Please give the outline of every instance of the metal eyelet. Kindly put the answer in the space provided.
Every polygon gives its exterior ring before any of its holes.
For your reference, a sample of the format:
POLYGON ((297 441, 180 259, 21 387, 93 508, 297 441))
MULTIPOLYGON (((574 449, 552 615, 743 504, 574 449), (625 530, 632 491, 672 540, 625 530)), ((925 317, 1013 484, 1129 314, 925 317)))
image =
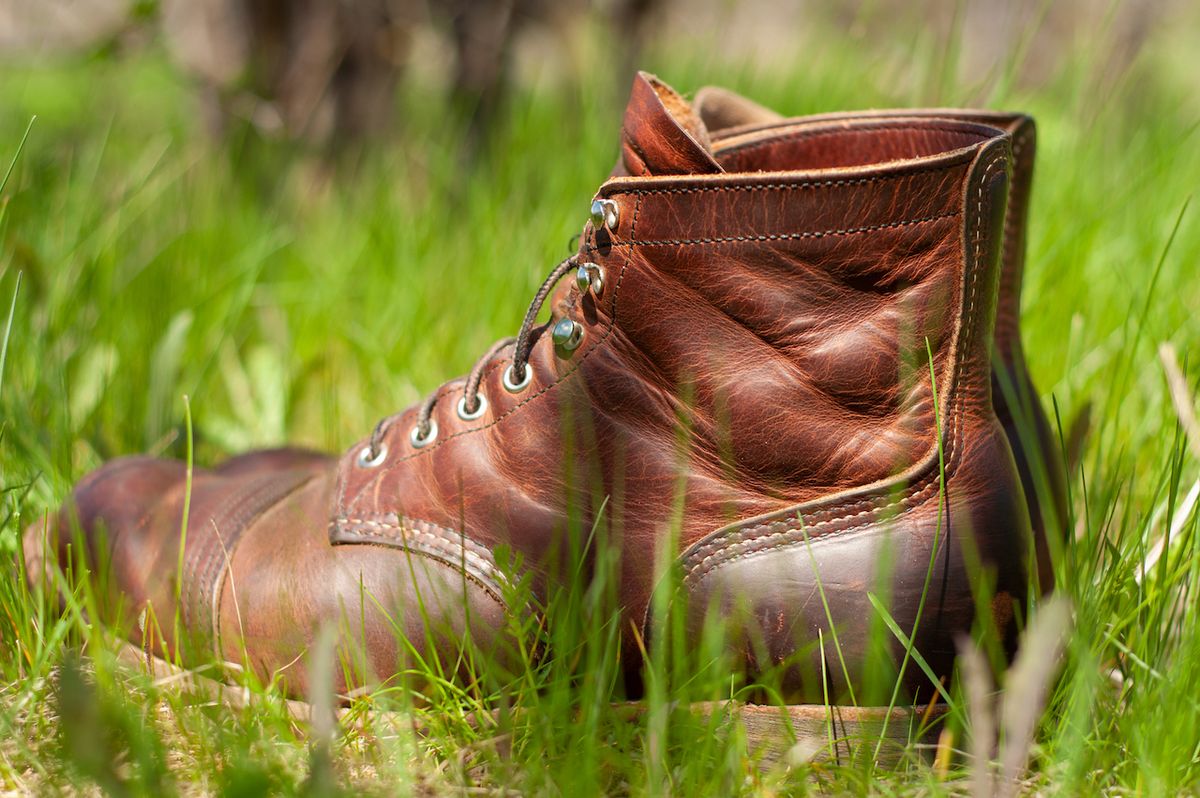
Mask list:
POLYGON ((579 265, 576 274, 576 285, 581 293, 587 293, 591 291, 594 295, 598 296, 602 293, 604 285, 604 270, 600 265, 592 262, 586 262, 579 265))
POLYGON ((411 445, 417 449, 423 448, 431 443, 437 438, 438 432, 438 426, 436 420, 431 419, 429 423, 429 429, 427 435, 421 437, 419 426, 414 426, 410 433, 409 438, 411 445))
POLYGON ((524 376, 519 382, 515 380, 514 373, 514 369, 515 363, 509 365, 503 373, 502 382, 505 389, 511 393, 517 393, 525 389, 530 383, 532 379, 532 369, 527 362, 524 367, 524 376))
POLYGON ((560 351, 560 355, 565 357, 564 352, 568 354, 578 348, 582 342, 584 334, 584 326, 569 318, 564 318, 555 324, 551 332, 552 340, 556 349, 560 351))
POLYGON ((473 411, 467 411, 466 406, 467 396, 464 394, 459 400, 457 404, 457 414, 460 419, 464 421, 473 421, 483 416, 487 408, 487 399, 481 392, 476 394, 477 408, 473 411))
POLYGON ((382 464, 387 455, 387 448, 386 444, 382 444, 376 452, 372 455, 371 445, 368 444, 361 449, 356 460, 358 466, 362 468, 375 468, 382 464))
POLYGON ((603 227, 610 232, 616 231, 619 221, 619 206, 615 201, 607 199, 597 199, 592 202, 591 209, 591 219, 594 227, 599 228, 603 227))

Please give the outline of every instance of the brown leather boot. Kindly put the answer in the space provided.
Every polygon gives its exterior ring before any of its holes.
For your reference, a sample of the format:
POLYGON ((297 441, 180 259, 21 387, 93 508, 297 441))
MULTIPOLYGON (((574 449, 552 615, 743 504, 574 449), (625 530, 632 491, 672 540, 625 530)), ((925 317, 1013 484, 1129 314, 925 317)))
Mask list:
POLYGON ((586 530, 609 496, 603 519, 619 532, 626 655, 636 658, 635 637, 650 636, 650 598, 665 564, 654 560, 666 540, 677 554, 692 627, 698 635, 714 607, 745 622, 735 630, 752 673, 783 663, 783 688, 793 695, 820 697, 829 684, 813 676, 816 644, 836 634, 851 682, 867 654, 872 590, 940 677, 950 672, 956 636, 976 624, 976 574, 990 572, 995 594, 982 616, 1006 632, 1027 593, 1028 513, 1006 435, 992 408, 991 348, 1011 155, 1005 132, 972 122, 919 118, 836 122, 798 139, 784 129, 720 163, 703 124, 679 95, 644 73, 636 79, 623 123, 621 173, 599 187, 578 255, 557 266, 537 293, 514 340, 498 342, 465 378, 448 382, 420 404, 381 421, 371 436, 337 458, 291 451, 254 453, 194 474, 189 493, 182 464, 145 458, 114 461, 82 481, 58 515, 25 536, 33 574, 43 553, 63 563, 73 524, 81 531, 90 563, 109 572, 106 612, 112 620, 123 603, 132 640, 157 654, 195 643, 194 655, 247 662, 267 679, 282 675, 292 693, 308 689, 303 657, 323 625, 337 625, 340 644, 366 660, 339 688, 390 675, 411 654, 454 656, 468 634, 484 650, 504 649, 510 617, 537 609, 514 605, 502 559, 532 573, 540 599, 552 591, 573 514, 586 530), (555 309, 548 325, 534 323, 545 300, 555 309))
MULTIPOLYGON (((736 169, 740 151, 753 146, 756 138, 776 138, 785 128, 800 136, 800 126, 811 125, 820 128, 839 121, 874 120, 884 125, 892 118, 933 117, 984 124, 1004 130, 1012 138, 1013 168, 1001 261, 1001 272, 995 329, 992 380, 994 405, 1013 451, 1029 508, 1038 551, 1039 581, 1044 592, 1054 586, 1046 535, 1048 531, 1061 538, 1068 520, 1066 474, 1061 445, 1040 402, 1023 354, 1019 324, 1029 208, 1036 151, 1036 125, 1027 114, 949 108, 877 110, 788 118, 727 89, 711 86, 698 90, 693 107, 710 134, 717 161, 727 168, 736 169)), ((789 163, 789 168, 804 168, 803 164, 789 163)))

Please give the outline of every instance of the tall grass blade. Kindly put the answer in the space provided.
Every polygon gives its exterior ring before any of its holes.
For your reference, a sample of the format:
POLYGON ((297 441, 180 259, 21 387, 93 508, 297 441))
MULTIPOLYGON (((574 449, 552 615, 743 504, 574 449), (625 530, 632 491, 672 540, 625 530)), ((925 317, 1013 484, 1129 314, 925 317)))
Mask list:
POLYGON ((1035 729, 1044 709, 1051 681, 1057 672, 1063 647, 1071 626, 1070 602, 1064 596, 1054 595, 1043 602, 1022 637, 1022 643, 1007 677, 1000 713, 1004 742, 1001 757, 1001 780, 999 790, 1001 797, 1015 794, 1029 758, 1035 729))
POLYGON ((5 370, 17 300, 21 282, 21 272, 17 272, 17 275, 2 340, 0 340, 0 394, 3 390, 5 370))
POLYGON ((994 684, 987 658, 969 637, 963 636, 958 642, 959 659, 968 718, 970 722, 970 750, 969 769, 972 795, 976 798, 988 798, 995 793, 996 786, 992 766, 997 732, 994 708, 994 684))
POLYGON ((0 179, 0 192, 4 191, 24 148, 37 116, 32 115, 27 125, 12 159, 2 179, 0 179))

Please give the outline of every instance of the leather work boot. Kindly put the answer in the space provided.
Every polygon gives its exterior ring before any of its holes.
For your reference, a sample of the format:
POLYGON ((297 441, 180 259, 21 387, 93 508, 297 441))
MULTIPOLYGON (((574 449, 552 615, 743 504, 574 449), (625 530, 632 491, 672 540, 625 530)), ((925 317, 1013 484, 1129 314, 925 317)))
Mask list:
MULTIPOLYGON (((712 619, 735 620, 732 646, 750 676, 782 667, 782 689, 794 700, 840 696, 873 651, 868 631, 877 594, 938 678, 951 673, 957 637, 983 621, 1010 640, 1029 593, 1030 519, 1007 435, 992 405, 991 361, 1012 154, 1010 135, 989 124, 936 118, 847 119, 757 134, 753 146, 715 151, 704 123, 680 95, 644 72, 637 77, 624 115, 618 172, 599 187, 577 254, 555 267, 537 292, 516 337, 496 343, 465 378, 448 381, 421 403, 389 417, 339 458, 289 450, 248 454, 192 476, 177 462, 138 457, 114 461, 82 480, 58 514, 30 528, 24 540, 32 574, 47 560, 66 564, 73 529, 81 535, 89 565, 108 576, 103 612, 147 652, 243 662, 298 695, 309 689, 304 655, 324 627, 337 628, 339 645, 363 658, 362 673, 337 675, 339 690, 390 676, 414 656, 454 657, 466 644, 503 653, 515 619, 537 610, 553 592, 569 531, 604 521, 621 553, 618 578, 626 661, 637 661, 640 640, 655 644, 649 600, 670 563, 655 559, 664 546, 679 572, 687 626, 698 639, 712 619), (845 666, 823 676, 818 643, 835 637, 845 666), (536 594, 529 606, 513 601, 512 577, 528 572, 536 594), (548 324, 535 323, 546 301, 554 311, 548 324)), ((904 684, 928 697, 926 677, 909 667, 904 684)))
MULTIPOLYGON (((1001 274, 995 327, 992 384, 993 403, 1013 451, 1021 478, 1038 549, 1039 582, 1044 593, 1054 586, 1046 533, 1062 536, 1068 521, 1066 474, 1061 445, 1044 410, 1026 364, 1019 327, 1029 208, 1036 151, 1036 125, 1027 114, 949 108, 877 110, 789 118, 722 87, 710 86, 698 90, 693 107, 709 132, 718 163, 735 169, 738 156, 758 138, 774 138, 781 126, 792 130, 807 123, 819 129, 835 122, 861 120, 885 121, 892 118, 932 117, 990 125, 1006 131, 1012 139, 1013 166, 1001 259, 1001 274)), ((789 168, 804 168, 792 162, 789 168)))

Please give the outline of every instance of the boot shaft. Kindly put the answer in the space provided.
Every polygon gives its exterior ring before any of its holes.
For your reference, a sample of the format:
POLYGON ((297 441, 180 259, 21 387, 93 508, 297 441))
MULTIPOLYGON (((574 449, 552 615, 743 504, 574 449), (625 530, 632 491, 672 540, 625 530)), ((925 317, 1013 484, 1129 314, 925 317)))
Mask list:
MULTIPOLYGON (((607 386, 587 398, 607 415, 630 413, 642 428, 672 429, 681 414, 693 435, 692 472, 731 474, 733 486, 782 500, 799 501, 896 476, 929 457, 936 447, 934 394, 955 387, 980 408, 989 407, 990 341, 995 312, 996 261, 1003 229, 1009 153, 1008 139, 988 126, 913 118, 781 129, 733 152, 722 151, 714 174, 619 176, 604 184, 597 197, 614 204, 618 223, 581 256, 605 260, 614 290, 596 303, 596 311, 613 329, 609 337, 621 371, 673 397, 670 403, 647 402, 644 396, 614 398, 608 381, 591 365, 582 365, 583 380, 607 386)), ((641 110, 625 119, 625 164, 644 171, 661 136, 641 132, 647 116, 641 110)), ((675 162, 703 162, 687 150, 675 162)), ((681 148, 676 143, 658 158, 675 157, 681 148)))
POLYGON ((727 158, 758 138, 775 135, 778 128, 811 125, 819 126, 848 121, 875 120, 884 121, 897 118, 937 118, 992 126, 1006 132, 1011 139, 1012 165, 994 338, 1002 362, 1010 363, 1020 358, 1019 316, 1022 284, 1025 262, 1029 207, 1036 156, 1036 124, 1027 114, 974 109, 938 108, 834 112, 790 119, 731 91, 711 86, 698 91, 693 107, 708 133, 715 159, 724 166, 727 158))
POLYGON ((1060 539, 1069 519, 1066 484, 1067 476, 1059 439, 1043 408, 1025 360, 1020 331, 1021 294, 1025 263, 1029 208, 1036 152, 1036 129, 1033 119, 1024 114, 953 108, 878 110, 823 114, 790 119, 718 86, 700 89, 693 107, 708 131, 717 162, 724 165, 727 152, 736 159, 738 151, 761 138, 775 136, 781 127, 819 126, 850 121, 875 120, 883 122, 902 117, 936 118, 985 124, 1007 132, 1012 140, 1013 166, 1002 250, 996 320, 993 335, 993 403, 1017 463, 1039 550, 1038 563, 1042 591, 1048 591, 1053 585, 1048 538, 1060 539))

